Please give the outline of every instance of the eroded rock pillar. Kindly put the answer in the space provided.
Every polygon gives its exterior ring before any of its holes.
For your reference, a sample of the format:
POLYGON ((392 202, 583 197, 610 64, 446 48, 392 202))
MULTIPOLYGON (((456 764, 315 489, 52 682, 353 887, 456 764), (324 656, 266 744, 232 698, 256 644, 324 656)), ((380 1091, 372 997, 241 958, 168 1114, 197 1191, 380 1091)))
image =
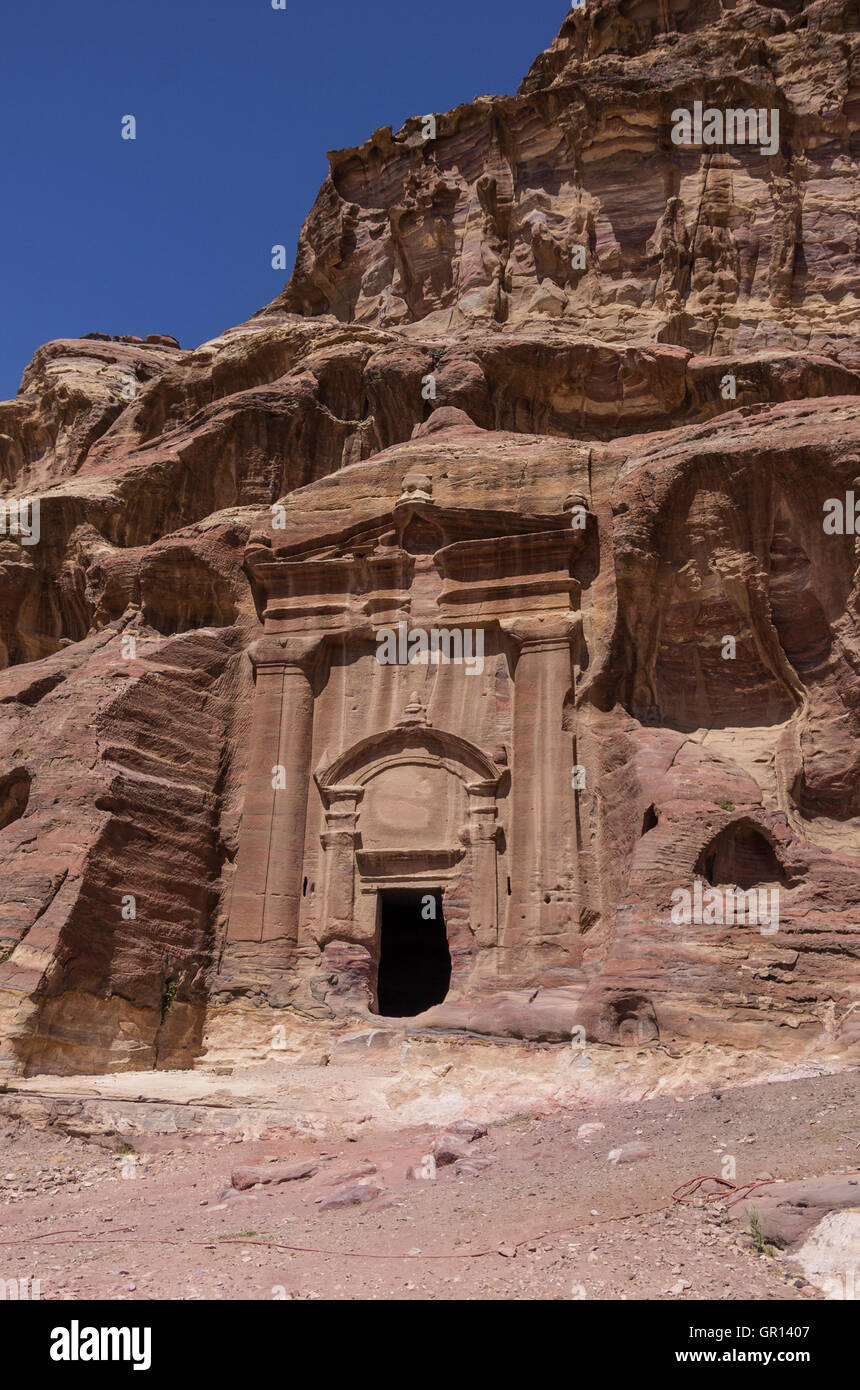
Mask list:
POLYGON ((317 639, 266 637, 253 644, 248 651, 256 671, 256 691, 251 733, 251 747, 237 861, 237 872, 231 904, 228 941, 281 942, 287 948, 297 941, 309 783, 311 771, 314 700, 311 678, 312 665, 318 649, 317 639))

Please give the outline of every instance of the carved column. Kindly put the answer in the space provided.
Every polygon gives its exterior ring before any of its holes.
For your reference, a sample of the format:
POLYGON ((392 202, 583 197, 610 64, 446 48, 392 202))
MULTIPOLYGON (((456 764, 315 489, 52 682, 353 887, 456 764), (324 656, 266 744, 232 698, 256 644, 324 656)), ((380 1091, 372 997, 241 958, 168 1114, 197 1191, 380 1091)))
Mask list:
POLYGON ((324 886, 322 915, 318 936, 319 945, 324 945, 332 939, 356 940, 354 912, 355 852, 360 840, 357 824, 358 804, 365 793, 362 786, 320 787, 326 810, 326 823, 321 839, 324 850, 324 886))
POLYGON ((573 755, 571 734, 563 729, 564 702, 573 684, 571 640, 579 622, 576 614, 565 612, 540 617, 503 620, 501 626, 518 648, 514 685, 512 783, 512 833, 511 894, 504 940, 507 970, 535 965, 537 951, 545 967, 568 962, 572 935, 578 933, 577 872, 574 826, 574 793, 571 786, 573 755))
POLYGON ((296 944, 301 890, 308 791, 311 768, 314 698, 311 683, 311 670, 319 639, 263 637, 248 650, 256 671, 256 688, 251 735, 251 750, 227 940, 264 942, 277 940, 287 946, 296 944), (276 769, 284 768, 284 787, 278 787, 276 769))
POLYGON ((470 911, 470 924, 478 950, 495 947, 498 942, 497 859, 497 843, 499 828, 497 823, 496 782, 469 783, 470 809, 468 835, 472 853, 472 895, 470 911))

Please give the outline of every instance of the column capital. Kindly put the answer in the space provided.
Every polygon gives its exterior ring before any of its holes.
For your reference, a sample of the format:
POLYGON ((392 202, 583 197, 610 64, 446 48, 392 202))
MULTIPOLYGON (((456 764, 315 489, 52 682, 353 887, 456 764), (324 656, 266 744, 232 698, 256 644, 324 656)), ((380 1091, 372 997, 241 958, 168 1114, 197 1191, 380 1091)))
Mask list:
POLYGON ((475 847, 481 844, 499 846, 503 833, 503 828, 498 821, 498 806, 494 803, 482 806, 471 804, 469 820, 460 832, 460 840, 475 847))
POLYGON ((359 803, 363 798, 365 790, 364 785, 351 785, 345 784, 331 785, 320 782, 318 775, 314 773, 314 779, 316 783, 325 808, 329 813, 348 812, 355 815, 359 803))
POLYGON ((251 644, 247 649, 249 657, 255 669, 271 667, 298 667, 307 670, 313 663, 318 653, 322 638, 317 635, 266 635, 251 644))
POLYGON ((522 649, 550 650, 568 646, 581 623, 581 614, 568 610, 555 610, 546 614, 500 619, 500 626, 503 632, 522 649))

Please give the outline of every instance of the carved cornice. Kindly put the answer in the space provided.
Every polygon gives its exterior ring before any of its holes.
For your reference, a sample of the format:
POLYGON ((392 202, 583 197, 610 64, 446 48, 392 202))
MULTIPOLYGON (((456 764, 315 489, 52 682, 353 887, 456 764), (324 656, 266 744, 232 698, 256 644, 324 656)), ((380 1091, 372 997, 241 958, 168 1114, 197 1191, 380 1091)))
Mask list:
POLYGON ((388 849, 356 850, 356 861, 360 872, 366 877, 381 879, 397 879, 407 875, 411 876, 451 871, 462 859, 465 852, 463 848, 425 848, 405 849, 398 847, 388 849))

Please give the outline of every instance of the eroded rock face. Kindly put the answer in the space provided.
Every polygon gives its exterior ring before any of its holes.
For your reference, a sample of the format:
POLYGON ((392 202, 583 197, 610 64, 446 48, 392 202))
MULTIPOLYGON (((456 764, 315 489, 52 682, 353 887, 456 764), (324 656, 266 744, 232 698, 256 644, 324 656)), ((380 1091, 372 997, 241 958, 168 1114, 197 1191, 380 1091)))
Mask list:
POLYGON ((289 1027, 386 1027, 629 1047, 696 1039, 794 1057, 856 1056, 860 1040, 860 656, 854 499, 860 501, 860 350, 857 328, 858 9, 848 0, 773 5, 593 0, 570 15, 515 97, 488 97, 338 154, 302 232, 294 275, 281 296, 243 325, 192 351, 168 337, 63 340, 39 349, 15 401, 0 405, 0 486, 4 500, 39 499, 38 536, 21 534, 5 504, 0 541, 0 1066, 27 1074, 191 1065, 203 1052, 278 1056, 289 1027), (777 146, 675 144, 673 114, 696 106, 765 113, 777 146), (381 631, 480 635, 481 660, 380 661, 381 631), (402 980, 405 969, 435 981, 422 1009, 402 980))
POLYGON ((380 129, 365 144, 330 156, 330 173, 302 234, 294 277, 276 304, 303 314, 334 314, 345 321, 440 330, 483 324, 530 325, 545 320, 601 343, 636 345, 676 344, 708 356, 767 348, 822 351, 847 365, 857 365, 853 327, 838 299, 857 293, 858 273, 851 209, 856 173, 851 114, 856 78, 856 5, 843 3, 768 5, 672 0, 659 8, 647 0, 591 0, 568 17, 552 47, 535 61, 517 97, 485 97, 435 119, 435 138, 427 139, 427 118, 414 118, 397 135, 380 129), (671 141, 671 113, 698 100, 706 107, 774 109, 780 117, 779 154, 766 159, 754 146, 683 148, 671 141))

